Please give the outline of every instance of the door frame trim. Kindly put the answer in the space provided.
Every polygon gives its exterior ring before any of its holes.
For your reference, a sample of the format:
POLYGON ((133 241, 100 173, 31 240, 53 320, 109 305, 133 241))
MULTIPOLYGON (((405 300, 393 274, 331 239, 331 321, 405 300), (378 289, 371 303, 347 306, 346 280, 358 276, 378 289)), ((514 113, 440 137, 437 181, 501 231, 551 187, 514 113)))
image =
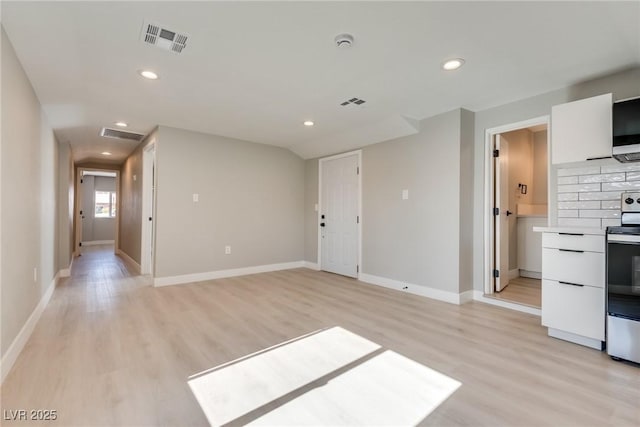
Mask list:
MULTIPOLYGON (((484 170, 484 211, 483 215, 484 231, 484 294, 493 294, 493 270, 495 267, 493 256, 494 240, 494 230, 492 209, 495 204, 493 186, 495 177, 494 176, 493 148, 495 135, 543 124, 547 126, 547 194, 550 194, 551 178, 550 152, 551 154, 550 115, 545 115, 530 119, 505 125, 489 128, 485 130, 484 170)), ((548 218, 550 217, 551 201, 548 202, 548 218)))
POLYGON ((359 170, 358 179, 358 210, 359 222, 357 225, 357 252, 358 250, 357 259, 358 264, 357 275, 358 281, 363 273, 362 268, 362 225, 363 221, 362 210, 362 176, 363 172, 362 157, 362 149, 330 156, 319 159, 318 170, 318 190, 317 233, 317 264, 320 271, 322 267, 322 243, 321 230, 319 225, 321 221, 320 217, 322 210, 322 180, 323 176, 322 171, 324 162, 341 158, 357 155, 357 161, 359 170))
POLYGON ((91 167, 77 166, 75 170, 76 175, 76 179, 74 191, 74 232, 75 236, 74 243, 74 249, 72 253, 72 257, 78 257, 81 253, 80 248, 82 224, 80 216, 80 211, 82 202, 81 185, 81 180, 85 171, 112 172, 116 172, 116 209, 114 245, 114 253, 117 253, 119 248, 120 226, 120 221, 119 216, 121 212, 120 169, 115 167, 111 168, 105 165, 104 167, 91 167))

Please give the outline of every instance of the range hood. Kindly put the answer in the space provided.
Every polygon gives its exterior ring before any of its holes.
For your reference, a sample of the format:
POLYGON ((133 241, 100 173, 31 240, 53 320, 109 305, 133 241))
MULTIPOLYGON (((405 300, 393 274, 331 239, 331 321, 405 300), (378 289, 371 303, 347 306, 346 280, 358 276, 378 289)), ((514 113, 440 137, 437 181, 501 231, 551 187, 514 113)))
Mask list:
POLYGON ((613 104, 612 118, 613 120, 613 143, 612 156, 617 160, 624 163, 640 161, 640 97, 619 101, 613 104))

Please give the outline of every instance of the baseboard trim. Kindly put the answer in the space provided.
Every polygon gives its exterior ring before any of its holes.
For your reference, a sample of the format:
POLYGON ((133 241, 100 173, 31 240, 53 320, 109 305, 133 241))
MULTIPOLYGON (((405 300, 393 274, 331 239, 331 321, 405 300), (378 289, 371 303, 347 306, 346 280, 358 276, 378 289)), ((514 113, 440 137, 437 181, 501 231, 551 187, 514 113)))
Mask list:
POLYGON ((376 285, 417 295, 441 301, 458 305, 471 300, 472 291, 467 291, 459 294, 410 283, 364 273, 360 273, 359 280, 368 284, 376 285))
POLYGON ((320 267, 318 263, 315 263, 307 261, 303 261, 304 265, 302 266, 305 268, 311 269, 316 271, 320 271, 320 267))
POLYGON ((603 346, 603 342, 597 339, 590 338, 552 328, 548 328, 548 336, 555 338, 560 339, 571 342, 598 350, 602 352, 603 346))
POLYGON ((482 291, 475 290, 473 293, 473 299, 477 301, 513 310, 530 314, 538 316, 541 316, 541 310, 536 308, 509 302, 493 298, 486 297, 482 291))
POLYGON ((139 263, 138 263, 133 259, 126 253, 120 249, 116 249, 116 254, 122 258, 127 262, 132 265, 135 269, 137 274, 140 274, 141 268, 139 263))
POLYGON ((113 240, 96 240, 94 241, 83 241, 82 244, 84 246, 105 245, 106 244, 113 244, 116 242, 113 240))
POLYGON ((521 269, 520 272, 520 276, 522 277, 536 279, 541 279, 542 277, 541 272, 530 271, 521 269))
POLYGON ((32 334, 40 318, 51 298, 61 276, 59 271, 52 280, 49 286, 42 296, 39 302, 23 326, 20 331, 7 350, 0 361, 0 384, 2 384, 9 373, 32 334))
POLYGON ((73 262, 75 258, 72 256, 68 267, 60 270, 58 274, 59 278, 63 278, 70 277, 72 268, 73 262))
POLYGON ((222 270, 191 274, 175 276, 161 277, 154 278, 154 286, 158 287, 198 282, 254 274, 269 272, 292 269, 305 267, 305 261, 295 261, 297 262, 282 263, 248 267, 233 269, 222 270))

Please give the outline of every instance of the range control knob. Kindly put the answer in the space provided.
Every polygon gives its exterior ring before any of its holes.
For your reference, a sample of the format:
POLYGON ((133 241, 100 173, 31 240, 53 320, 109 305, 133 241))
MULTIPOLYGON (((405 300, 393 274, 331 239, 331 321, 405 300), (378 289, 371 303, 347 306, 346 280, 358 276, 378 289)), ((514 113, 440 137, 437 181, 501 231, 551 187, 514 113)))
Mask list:
POLYGON ((639 198, 636 200, 639 205, 640 203, 640 198, 639 198))
POLYGON ((625 199, 625 203, 627 204, 631 204, 635 201, 631 198, 629 197, 625 199))

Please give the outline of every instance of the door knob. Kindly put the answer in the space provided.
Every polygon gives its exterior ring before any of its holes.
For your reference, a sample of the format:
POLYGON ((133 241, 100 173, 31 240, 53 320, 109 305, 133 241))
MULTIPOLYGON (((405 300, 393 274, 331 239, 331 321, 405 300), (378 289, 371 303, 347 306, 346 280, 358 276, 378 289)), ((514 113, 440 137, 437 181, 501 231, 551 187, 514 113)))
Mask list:
POLYGON ((513 214, 514 213, 508 210, 506 212, 506 216, 509 216, 513 214))

